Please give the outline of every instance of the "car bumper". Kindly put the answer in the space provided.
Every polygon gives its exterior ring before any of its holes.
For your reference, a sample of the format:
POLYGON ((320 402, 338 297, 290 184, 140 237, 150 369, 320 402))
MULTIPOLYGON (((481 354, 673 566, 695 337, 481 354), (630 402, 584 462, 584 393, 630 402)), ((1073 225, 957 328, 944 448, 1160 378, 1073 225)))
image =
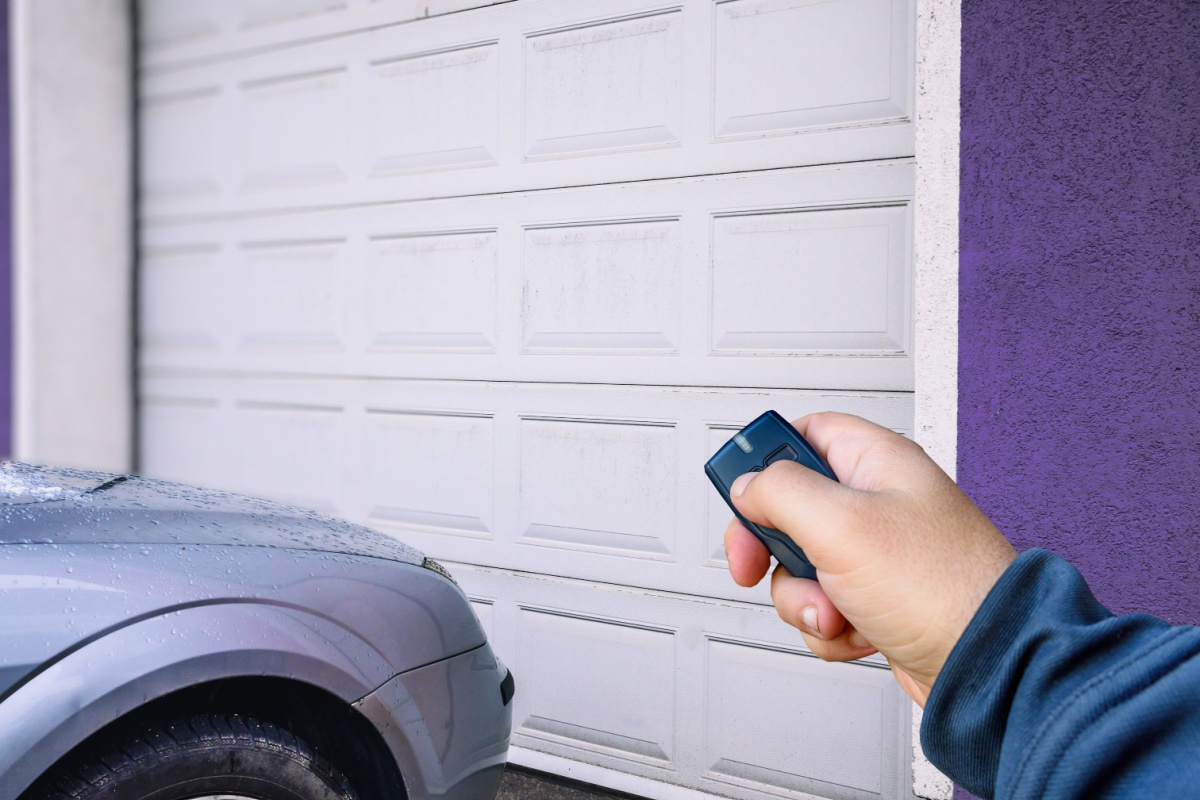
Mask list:
POLYGON ((410 800, 477 800, 494 797, 506 760, 511 729, 513 684, 511 675, 487 644, 463 654, 400 674, 354 704, 356 708, 373 723, 386 742, 401 771, 410 800))

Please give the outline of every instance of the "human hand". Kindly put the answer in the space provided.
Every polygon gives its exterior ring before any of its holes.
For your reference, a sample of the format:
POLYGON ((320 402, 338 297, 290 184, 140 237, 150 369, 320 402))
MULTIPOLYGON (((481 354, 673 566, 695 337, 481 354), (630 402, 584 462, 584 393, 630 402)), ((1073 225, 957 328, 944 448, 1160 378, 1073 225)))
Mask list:
MULTIPOLYGON (((944 662, 993 585, 1017 555, 1000 532, 918 445, 891 431, 849 414, 821 413, 799 419, 792 424, 829 462, 841 484, 788 460, 776 462, 762 472, 741 475, 731 487, 731 498, 741 514, 751 521, 783 531, 796 541, 816 568, 819 582, 797 578, 778 566, 771 578, 771 597, 781 618, 801 631, 809 648, 824 661, 846 661, 881 652, 888 660, 901 687, 922 707, 944 662)), ((730 573, 741 586, 756 585, 766 573, 771 559, 765 547, 735 518, 724 533, 730 573)))

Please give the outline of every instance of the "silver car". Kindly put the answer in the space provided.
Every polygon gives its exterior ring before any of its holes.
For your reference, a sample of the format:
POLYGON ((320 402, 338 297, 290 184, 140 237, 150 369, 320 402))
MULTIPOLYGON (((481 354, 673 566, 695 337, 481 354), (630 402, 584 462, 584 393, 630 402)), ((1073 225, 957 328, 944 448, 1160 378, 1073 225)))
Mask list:
POLYGON ((153 480, 10 464, 0 465, 0 800, 163 800, 247 798, 262 800, 421 800, 479 800, 493 797, 506 760, 514 679, 492 652, 466 597, 443 568, 412 548, 366 528, 278 504, 153 480))

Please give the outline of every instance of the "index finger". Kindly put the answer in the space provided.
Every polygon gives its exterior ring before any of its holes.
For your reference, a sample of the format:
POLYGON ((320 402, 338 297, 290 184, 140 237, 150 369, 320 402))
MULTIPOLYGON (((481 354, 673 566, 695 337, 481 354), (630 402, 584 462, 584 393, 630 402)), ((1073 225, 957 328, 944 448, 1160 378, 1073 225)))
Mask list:
POLYGON ((724 535, 724 544, 728 566, 732 577, 738 585, 746 587, 757 585, 768 572, 771 557, 767 548, 735 517, 728 525, 724 535))
POLYGON ((875 490, 898 487, 907 477, 904 470, 883 467, 895 463, 897 457, 907 463, 912 450, 919 451, 919 446, 892 430, 857 416, 835 412, 820 412, 805 416, 792 422, 793 427, 827 460, 840 482, 858 489, 875 490))

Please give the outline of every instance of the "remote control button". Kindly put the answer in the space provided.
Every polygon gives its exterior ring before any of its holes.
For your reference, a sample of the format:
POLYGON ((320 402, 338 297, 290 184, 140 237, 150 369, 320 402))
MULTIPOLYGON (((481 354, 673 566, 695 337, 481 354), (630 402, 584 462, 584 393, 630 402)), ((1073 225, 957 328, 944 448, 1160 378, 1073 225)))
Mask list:
POLYGON ((778 461, 786 459, 795 462, 799 462, 799 457, 795 450, 788 444, 784 444, 769 455, 764 464, 764 468, 778 461))

